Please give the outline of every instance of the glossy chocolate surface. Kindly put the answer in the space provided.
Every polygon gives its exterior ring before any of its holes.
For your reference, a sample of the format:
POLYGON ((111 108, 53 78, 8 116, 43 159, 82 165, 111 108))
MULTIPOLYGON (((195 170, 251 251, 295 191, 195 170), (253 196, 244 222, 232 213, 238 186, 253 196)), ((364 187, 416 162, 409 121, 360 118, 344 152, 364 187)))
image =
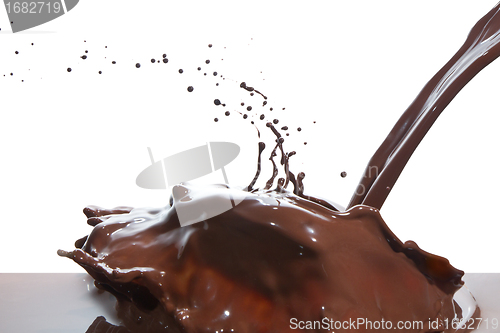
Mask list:
POLYGON ((500 56, 500 2, 477 23, 470 32, 464 44, 448 62, 426 85, 394 126, 385 140, 370 160, 348 207, 352 207, 360 203, 380 209, 385 201, 406 164, 419 144, 441 113, 469 81, 494 60, 500 56))
MULTIPOLYGON (((167 326, 188 332, 213 332, 223 330, 239 332, 289 332, 291 318, 302 320, 320 320, 325 317, 335 320, 366 318, 373 321, 388 320, 392 321, 450 319, 454 317, 453 294, 461 285, 462 272, 453 268, 446 259, 423 252, 413 242, 401 243, 387 227, 376 209, 366 206, 357 206, 346 212, 335 211, 285 191, 264 190, 250 193, 228 188, 234 198, 245 192, 245 198, 234 208, 206 221, 181 228, 174 206, 161 209, 135 209, 127 213, 107 215, 108 211, 91 208, 84 210, 90 220, 100 219, 82 249, 62 254, 71 258, 84 268, 105 288, 132 302, 145 312, 154 311, 159 305, 171 319, 167 326)), ((210 197, 211 189, 185 185, 194 204, 201 197, 210 197)), ((211 203, 216 205, 220 197, 214 196, 211 203)))

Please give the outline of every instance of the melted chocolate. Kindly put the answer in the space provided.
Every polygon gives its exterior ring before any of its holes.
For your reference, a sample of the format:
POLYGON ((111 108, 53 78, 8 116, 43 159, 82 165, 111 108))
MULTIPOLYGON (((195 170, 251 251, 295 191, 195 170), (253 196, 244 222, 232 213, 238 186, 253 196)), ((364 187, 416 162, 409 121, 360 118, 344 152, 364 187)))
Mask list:
MULTIPOLYGON (((267 96, 266 96, 259 91, 252 87, 246 86, 248 85, 244 82, 243 81, 240 85, 241 88, 246 90, 250 92, 254 92, 259 94, 260 95, 265 99, 267 99, 267 96)), ((251 94, 252 96, 254 95, 252 94, 251 94)))
MULTIPOLYGON (((75 251, 58 253, 79 263, 96 281, 97 285, 115 294, 119 300, 118 307, 139 319, 130 325, 144 332, 290 332, 290 319, 319 321, 325 317, 339 321, 362 318, 372 321, 396 321, 449 322, 460 314, 453 301, 453 295, 462 285, 463 272, 452 267, 446 259, 423 251, 412 241, 403 243, 387 228, 378 211, 416 147, 439 115, 461 89, 481 70, 500 55, 500 3, 474 26, 463 47, 429 82, 403 115, 370 162, 367 169, 378 167, 378 174, 366 173, 350 203, 347 211, 340 211, 328 201, 304 195, 304 172, 295 176, 289 171, 288 160, 295 152, 285 153, 282 145, 284 140, 271 123, 267 124, 276 136, 276 144, 269 157, 273 165, 273 174, 263 190, 252 189, 261 171, 260 160, 265 144, 259 143, 258 171, 246 191, 224 187, 232 198, 233 208, 209 219, 200 218, 201 222, 180 228, 175 204, 161 209, 132 209, 123 206, 110 211, 88 206, 84 211, 94 229, 90 235, 77 241, 75 251), (281 154, 280 162, 285 168, 286 178, 279 178, 275 190, 271 188, 278 173, 275 161, 279 147, 281 154), (156 322, 139 320, 144 314, 156 318, 156 322), (293 193, 285 189, 289 181, 294 185, 293 193)), ((194 205, 220 205, 222 199, 209 187, 204 188, 183 184, 176 187, 187 195, 184 199, 194 205)), ((264 95, 242 82, 241 88, 264 95)), ((437 327, 438 332, 455 332, 452 328, 437 327)), ((436 332, 435 328, 425 327, 423 332, 436 332)))
POLYGON ((490 63, 500 56, 500 2, 472 28, 464 44, 445 66, 428 82, 413 102, 403 114, 382 144, 370 160, 356 191, 347 207, 352 207, 361 203, 380 209, 409 159, 425 135, 434 123, 437 118, 446 107, 469 81, 490 63))
MULTIPOLYGON (((161 209, 133 209, 129 214, 117 208, 114 214, 106 215, 107 211, 92 207, 86 209, 87 217, 103 219, 95 227, 82 249, 58 253, 73 259, 94 277, 100 286, 133 303, 142 311, 149 313, 159 307, 187 332, 234 330, 238 332, 290 332, 290 317, 302 320, 320 320, 325 317, 337 320, 364 318, 374 321, 383 319, 392 321, 450 319, 454 317, 453 294, 461 285, 462 272, 450 266, 447 260, 422 251, 412 242, 402 243, 387 227, 376 209, 359 205, 346 212, 337 212, 288 192, 269 190, 247 192, 227 188, 233 198, 246 196, 236 207, 208 220, 181 228, 174 206, 161 209)), ((204 189, 183 185, 194 205, 199 200, 207 200, 205 204, 217 205, 220 197, 212 195, 211 188, 204 189)))

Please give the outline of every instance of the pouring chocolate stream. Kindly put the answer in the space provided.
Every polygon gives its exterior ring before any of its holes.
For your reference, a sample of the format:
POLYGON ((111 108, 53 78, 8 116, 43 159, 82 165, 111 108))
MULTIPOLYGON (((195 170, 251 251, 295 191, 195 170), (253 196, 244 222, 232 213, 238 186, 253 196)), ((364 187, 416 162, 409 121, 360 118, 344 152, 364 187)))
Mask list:
POLYGON ((427 83, 419 94, 397 122, 385 140, 370 160, 350 202, 347 208, 362 204, 380 209, 384 203, 406 164, 421 141, 441 113, 468 82, 495 59, 500 56, 500 2, 495 7, 476 23, 470 32, 464 44, 459 50, 437 74, 427 83))

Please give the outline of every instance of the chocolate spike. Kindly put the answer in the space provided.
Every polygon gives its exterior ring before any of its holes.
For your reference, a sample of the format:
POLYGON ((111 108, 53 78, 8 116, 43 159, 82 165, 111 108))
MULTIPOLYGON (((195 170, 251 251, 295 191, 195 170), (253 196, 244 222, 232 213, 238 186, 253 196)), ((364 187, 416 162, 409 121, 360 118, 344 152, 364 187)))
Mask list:
POLYGON ((259 150, 258 157, 257 170, 255 175, 251 183, 248 185, 247 190, 249 192, 253 190, 253 186, 254 186, 261 172, 261 155, 263 151, 265 148, 265 143, 263 142, 259 142, 259 150))

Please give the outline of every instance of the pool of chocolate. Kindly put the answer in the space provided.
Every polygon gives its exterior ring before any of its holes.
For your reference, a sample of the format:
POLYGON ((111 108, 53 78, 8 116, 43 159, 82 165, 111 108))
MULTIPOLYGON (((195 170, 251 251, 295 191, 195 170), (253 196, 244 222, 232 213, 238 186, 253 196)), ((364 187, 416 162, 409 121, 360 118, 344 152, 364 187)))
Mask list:
MULTIPOLYGON (((320 321, 326 317, 338 322, 365 318, 370 321, 389 321, 393 322, 419 320, 425 323, 451 321, 456 315, 453 293, 462 286, 462 272, 452 267, 447 260, 420 250, 414 242, 403 243, 388 229, 377 209, 360 204, 345 212, 336 211, 284 190, 268 190, 248 192, 226 187, 232 198, 241 198, 234 208, 202 222, 181 228, 174 204, 161 209, 125 209, 105 210, 94 207, 84 209, 90 224, 96 225, 82 247, 71 252, 59 251, 82 266, 97 281, 98 285, 116 295, 123 312, 136 311, 138 329, 145 325, 138 319, 146 313, 157 313, 162 315, 152 333, 164 325, 165 331, 208 332, 222 331, 249 332, 290 332, 292 318, 302 321, 320 321)), ((178 200, 188 200, 194 205, 217 206, 225 197, 214 195, 212 186, 180 185, 186 195, 178 200)), ((126 327, 135 327, 132 320, 126 327)))

